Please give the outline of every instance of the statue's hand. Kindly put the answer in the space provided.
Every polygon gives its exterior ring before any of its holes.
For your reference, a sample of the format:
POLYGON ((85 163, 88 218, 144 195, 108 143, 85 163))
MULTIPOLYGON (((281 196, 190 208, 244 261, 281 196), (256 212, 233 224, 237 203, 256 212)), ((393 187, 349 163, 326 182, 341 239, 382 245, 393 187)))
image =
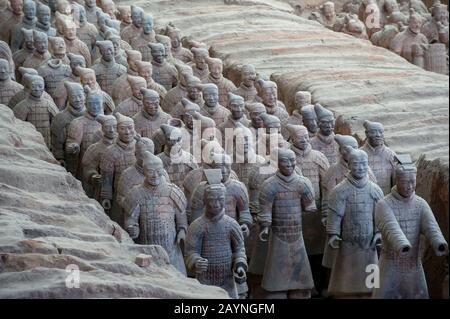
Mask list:
POLYGON ((70 143, 72 144, 67 145, 67 152, 70 154, 76 154, 80 152, 80 147, 79 145, 75 143, 70 143))
POLYGON ((98 174, 95 174, 91 176, 91 181, 93 185, 97 185, 101 184, 102 180, 102 175, 98 174))
POLYGON ((102 205, 105 210, 107 210, 111 209, 111 201, 108 199, 103 199, 102 201, 102 205))
POLYGON ((381 245, 382 240, 381 237, 382 239, 381 233, 375 233, 372 239, 370 246, 373 249, 377 248, 376 247, 381 245))
POLYGON ((186 233, 185 229, 180 229, 177 234, 176 239, 177 244, 180 245, 181 243, 181 241, 185 241, 186 237, 186 233))
POLYGON ((321 224, 324 225, 322 226, 326 228, 327 222, 327 217, 322 217, 321 220, 321 224))
POLYGON ((336 249, 340 248, 339 247, 339 242, 343 240, 337 235, 331 235, 328 240, 328 244, 331 248, 336 249))
POLYGON ((259 235, 259 239, 264 242, 266 242, 268 240, 269 234, 269 229, 268 227, 264 227, 261 231, 259 235))
POLYGON ((244 268, 245 267, 239 266, 234 270, 234 274, 235 280, 237 283, 243 283, 245 282, 247 278, 246 276, 246 272, 244 268))
POLYGON ((136 239, 139 235, 139 226, 135 225, 131 225, 127 227, 127 231, 132 239, 136 239))
POLYGON ((245 224, 240 225, 240 227, 242 231, 244 238, 247 238, 249 235, 250 231, 248 225, 244 223, 245 224))
POLYGON ((208 267, 208 260, 204 258, 201 258, 197 260, 195 264, 195 271, 197 274, 201 274, 201 273, 206 271, 208 267))
POLYGON ((445 242, 441 243, 440 242, 437 246, 436 244, 435 251, 436 255, 440 257, 441 256, 447 256, 449 252, 448 244, 445 242))

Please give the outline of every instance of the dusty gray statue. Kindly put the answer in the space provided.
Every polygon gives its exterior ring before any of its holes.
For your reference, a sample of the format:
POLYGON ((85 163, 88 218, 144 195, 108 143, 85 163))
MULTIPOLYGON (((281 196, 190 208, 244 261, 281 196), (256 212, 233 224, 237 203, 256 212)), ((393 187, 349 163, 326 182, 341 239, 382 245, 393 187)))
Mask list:
POLYGON ((11 76, 10 66, 8 61, 0 58, 0 104, 8 105, 12 97, 16 95, 19 92, 23 90, 23 86, 12 79, 11 76))
POLYGON ((335 119, 333 113, 320 105, 321 104, 316 104, 314 108, 317 118, 319 129, 315 137, 311 138, 311 145, 313 149, 322 152, 327 158, 330 164, 331 165, 337 162, 339 155, 339 149, 338 145, 334 139, 334 135, 335 119))

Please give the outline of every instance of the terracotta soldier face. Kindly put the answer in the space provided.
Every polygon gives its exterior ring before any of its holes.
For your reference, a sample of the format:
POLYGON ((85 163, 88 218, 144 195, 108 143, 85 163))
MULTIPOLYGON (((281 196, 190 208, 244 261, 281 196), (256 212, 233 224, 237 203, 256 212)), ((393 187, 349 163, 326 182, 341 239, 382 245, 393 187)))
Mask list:
POLYGON ((403 173, 397 175, 396 180, 396 184, 398 193, 402 196, 406 198, 410 197, 414 192, 416 187, 416 173, 414 172, 401 172, 403 173))
POLYGON ((8 61, 7 61, 4 59, 0 59, 0 81, 4 81, 9 79, 10 77, 10 67, 8 61))
POLYGON ((131 12, 131 7, 129 6, 123 6, 120 11, 121 12, 120 16, 122 21, 127 24, 131 24, 132 23, 131 12))
POLYGON ((225 206, 225 202, 226 198, 224 188, 220 188, 216 190, 213 190, 209 187, 205 193, 205 199, 206 211, 208 215, 214 216, 218 215, 224 210, 225 206))
POLYGON ((18 15, 22 14, 23 10, 23 0, 10 0, 10 5, 12 10, 15 15, 18 15))
POLYGON ((362 152, 364 151, 354 151, 352 152, 357 152, 356 155, 352 153, 349 157, 349 168, 352 176, 356 179, 361 179, 367 176, 368 168, 368 162, 367 155, 363 155, 362 152))
POLYGON ((267 124, 265 124, 266 132, 266 134, 277 133, 281 133, 281 124, 278 120, 278 122, 271 122, 267 124))
POLYGON ((222 75, 223 68, 222 64, 218 63, 212 63, 214 64, 210 65, 210 69, 209 70, 211 75, 215 78, 220 78, 222 75))
POLYGON ((86 13, 86 9, 83 6, 79 6, 78 14, 79 16, 79 22, 83 24, 84 23, 87 21, 86 13))
POLYGON ((264 127, 264 123, 261 117, 259 116, 262 114, 258 113, 251 113, 250 116, 253 128, 262 128, 264 127))
POLYGON ((134 129, 134 125, 133 123, 126 122, 118 124, 118 133, 119 139, 123 142, 127 143, 131 143, 133 141, 135 133, 134 129))
POLYGON ((72 9, 70 5, 71 4, 66 1, 58 1, 57 4, 57 11, 61 13, 62 14, 67 15, 71 15, 72 9))
POLYGON ((131 13, 131 17, 133 25, 137 28, 141 28, 143 24, 143 12, 140 10, 132 10, 131 13))
POLYGON ((163 173, 163 168, 161 167, 147 167, 144 171, 144 173, 146 180, 149 184, 153 186, 157 186, 160 185, 163 173))
POLYGON ((116 137, 117 133, 117 124, 116 124, 112 122, 105 122, 102 126, 102 131, 104 136, 109 139, 113 139, 116 137))
POLYGON ((113 44, 111 41, 110 43, 100 46, 100 52, 102 56, 103 59, 108 62, 112 61, 114 58, 114 49, 113 44))
POLYGON ((31 32, 26 32, 24 33, 23 34, 24 40, 24 44, 26 48, 26 49, 31 50, 35 49, 34 48, 33 33, 31 32))
POLYGON ((241 119, 244 115, 245 104, 244 101, 238 100, 230 103, 230 109, 233 119, 237 120, 241 119))
POLYGON ((102 99, 100 95, 93 95, 95 96, 91 96, 87 99, 86 108, 89 113, 90 114, 95 117, 103 112, 103 103, 102 99))
POLYGON ((326 18, 332 18, 335 14, 334 6, 333 4, 325 3, 323 6, 323 13, 326 18))
POLYGON ((256 79, 256 72, 253 66, 249 65, 244 65, 246 66, 243 66, 241 74, 241 79, 244 85, 245 85, 248 87, 253 86, 256 79))
POLYGON ((335 122, 334 118, 331 117, 321 118, 318 125, 320 129, 320 132, 325 136, 329 136, 333 133, 335 124, 335 122))
POLYGON ((281 174, 285 176, 289 176, 293 174, 295 167, 296 157, 295 159, 295 154, 292 152, 283 151, 281 154, 279 152, 278 163, 278 168, 281 174))
POLYGON ((366 136, 370 145, 373 147, 375 147, 383 145, 384 141, 384 130, 383 126, 379 123, 373 123, 369 125, 369 126, 366 130, 366 136))
POLYGON ((153 29, 153 20, 151 16, 149 15, 145 15, 143 21, 142 26, 144 34, 148 34, 152 33, 153 29))
POLYGON ((182 120, 188 129, 193 129, 193 117, 191 113, 187 112, 183 114, 182 120))
POLYGON ((95 7, 96 5, 96 0, 85 0, 85 5, 90 8, 95 7))
POLYGON ((39 22, 45 25, 51 24, 50 23, 51 16, 49 7, 44 5, 39 5, 37 12, 37 18, 39 22))
POLYGON ((295 147, 296 147, 301 150, 305 150, 309 144, 310 141, 308 133, 297 132, 293 137, 292 141, 295 147))
POLYGON ((145 96, 144 94, 143 99, 143 106, 145 110, 148 114, 152 116, 156 115, 159 110, 160 104, 160 100, 159 96, 145 96))
POLYGON ((205 69, 207 65, 206 60, 206 56, 202 54, 194 54, 194 61, 197 67, 198 68, 202 70, 205 69))
POLYGON ((132 93, 134 97, 140 100, 142 100, 143 96, 141 92, 141 88, 146 88, 146 87, 145 83, 141 82, 137 83, 134 83, 131 85, 132 93))
POLYGON ((114 55, 117 55, 120 50, 120 37, 116 36, 110 36, 112 37, 108 37, 108 40, 112 42, 113 46, 114 55))
POLYGON ((201 94, 201 93, 200 89, 197 86, 189 85, 187 87, 187 94, 190 99, 194 101, 195 101, 200 98, 201 94))
POLYGON ((165 58, 165 55, 164 50, 159 50, 160 49, 156 50, 152 50, 151 53, 153 60, 158 63, 163 63, 165 58))
POLYGON ((203 96, 206 106, 211 108, 216 106, 218 102, 219 98, 218 90, 216 89, 208 89, 203 92, 203 96))
POLYGON ((34 39, 34 45, 35 49, 38 53, 43 54, 48 51, 48 39, 45 37, 41 38, 34 39))
POLYGON ((420 17, 416 14, 410 17, 409 24, 409 29, 415 34, 419 34, 422 26, 422 21, 420 17))
POLYGON ((169 150, 176 149, 174 150, 178 150, 181 147, 182 137, 177 134, 172 134, 168 137, 166 137, 166 144, 169 150))
POLYGON ((77 90, 68 95, 68 96, 69 103, 74 109, 79 110, 83 108, 85 104, 85 95, 83 90, 81 86, 80 86, 79 90, 77 90))
POLYGON ((277 98, 278 100, 277 94, 277 90, 274 88, 264 88, 262 92, 262 97, 264 104, 271 106, 275 106, 277 103, 277 98))
POLYGON ((151 64, 147 63, 144 64, 138 67, 138 72, 139 76, 143 77, 147 82, 147 83, 151 82, 152 72, 152 68, 151 64))
POLYGON ((223 161, 221 162, 217 162, 219 163, 213 162, 211 165, 212 168, 216 169, 220 169, 222 174, 222 182, 224 182, 228 181, 229 178, 231 173, 231 163, 228 163, 223 161))
POLYGON ((65 42, 63 38, 57 37, 52 42, 52 50, 55 55, 65 55, 66 53, 66 46, 65 42))
POLYGON ((83 86, 85 85, 89 86, 90 89, 95 89, 96 87, 96 79, 95 74, 88 73, 90 74, 82 75, 84 76, 80 79, 83 86))
POLYGON ((113 1, 104 1, 103 5, 102 6, 103 11, 111 17, 114 18, 115 16, 115 9, 116 11, 115 5, 113 1))
POLYGON ((385 0, 384 6, 387 13, 391 13, 399 10, 397 2, 394 0, 385 0))
POLYGON ((65 38, 69 40, 73 40, 77 38, 76 31, 76 27, 75 23, 68 23, 63 26, 63 34, 65 38))
POLYGON ((42 79, 35 79, 31 84, 31 88, 30 92, 32 96, 40 99, 44 91, 45 86, 44 85, 44 80, 42 79))
POLYGON ((306 128, 307 126, 308 131, 311 132, 315 133, 316 132, 318 128, 316 120, 312 118, 303 118, 303 123, 306 128))
POLYGON ((31 0, 25 0, 23 4, 23 12, 25 17, 30 20, 34 19, 36 15, 36 4, 31 0))

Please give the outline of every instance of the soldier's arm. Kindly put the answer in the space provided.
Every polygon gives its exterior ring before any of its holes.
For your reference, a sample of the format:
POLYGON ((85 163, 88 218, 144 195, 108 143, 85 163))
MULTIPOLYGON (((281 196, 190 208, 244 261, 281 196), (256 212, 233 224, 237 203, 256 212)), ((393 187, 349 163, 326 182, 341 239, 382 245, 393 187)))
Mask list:
POLYGON ((259 188, 257 184, 256 175, 256 173, 253 168, 251 174, 250 172, 249 181, 249 187, 248 191, 249 195, 249 208, 250 212, 255 220, 259 210, 259 204, 258 200, 259 194, 259 188))
POLYGON ((203 196, 205 187, 204 186, 205 183, 203 182, 196 187, 192 194, 189 207, 189 212, 190 221, 191 223, 202 215, 204 208, 203 196))
POLYGON ((267 179, 263 184, 261 188, 258 201, 259 201, 259 210, 257 218, 260 226, 262 228, 270 227, 272 223, 272 208, 275 194, 273 190, 274 185, 269 185, 272 184, 268 182, 272 179, 267 179))
POLYGON ((243 267, 246 272, 248 268, 245 249, 244 238, 240 228, 238 224, 230 220, 232 222, 230 225, 230 235, 231 245, 233 256, 233 268, 234 270, 239 267, 243 267))
POLYGON ((184 229, 186 231, 187 231, 188 225, 186 213, 187 201, 185 196, 181 189, 175 185, 173 185, 172 191, 170 196, 174 203, 176 207, 175 218, 176 228, 177 234, 180 230, 184 229))
POLYGON ((341 236, 341 223, 343 216, 344 218, 346 203, 346 199, 345 194, 342 193, 342 187, 338 187, 341 185, 339 185, 333 189, 329 195, 328 208, 328 212, 326 230, 328 235, 334 235, 341 236))
POLYGON ((189 270, 195 271, 195 266, 198 260, 202 259, 201 254, 201 249, 203 242, 203 231, 204 231, 203 227, 197 227, 200 226, 196 221, 189 227, 187 234, 185 244, 185 255, 186 265, 189 270))
POLYGON ((113 196, 114 169, 114 160, 112 157, 110 152, 106 151, 103 155, 100 161, 100 172, 102 176, 101 197, 102 200, 106 199, 108 200, 112 200, 113 196))
POLYGON ((432 211, 430 207, 426 201, 422 200, 420 220, 420 232, 427 238, 436 254, 439 256, 448 254, 448 244, 445 239, 443 235, 432 211))
POLYGON ((138 202, 134 200, 133 196, 129 196, 126 200, 124 204, 125 215, 124 216, 124 223, 125 229, 129 234, 132 239, 135 239, 139 237, 140 229, 139 221, 140 211, 140 206, 138 202))
POLYGON ((78 148, 81 144, 83 133, 82 126, 78 125, 78 121, 72 121, 69 126, 68 129, 66 143, 66 152, 71 153, 71 151, 72 150, 68 149, 73 147, 72 144, 78 145, 78 148))
POLYGON ((249 198, 247 190, 244 184, 240 182, 239 181, 239 185, 240 187, 237 196, 237 204, 238 220, 239 224, 246 224, 250 227, 253 223, 253 219, 250 213, 249 206, 249 198))
MULTIPOLYGON (((64 145, 66 138, 66 133, 64 128, 61 124, 60 126, 60 121, 59 121, 55 119, 51 124, 51 130, 52 140, 51 138, 52 146, 52 152, 56 159, 59 160, 64 160, 65 154, 64 145)), ((62 120, 61 117, 60 120, 62 120)))
POLYGON ((28 116, 29 109, 26 103, 20 102, 13 108, 13 112, 15 117, 21 120, 26 121, 26 120, 28 116))
POLYGON ((91 179, 93 175, 100 174, 98 164, 99 166, 99 160, 95 158, 95 144, 91 145, 90 145, 84 154, 82 159, 83 175, 84 180, 89 184, 91 183, 91 179))
POLYGON ((301 195, 301 199, 302 207, 305 212, 316 212, 317 210, 316 204, 315 201, 315 196, 314 189, 311 183, 308 178, 302 176, 303 184, 301 187, 302 191, 300 195, 301 195))
POLYGON ((116 107, 114 102, 110 95, 108 93, 104 92, 103 97, 103 102, 104 114, 107 115, 113 114, 116 107))

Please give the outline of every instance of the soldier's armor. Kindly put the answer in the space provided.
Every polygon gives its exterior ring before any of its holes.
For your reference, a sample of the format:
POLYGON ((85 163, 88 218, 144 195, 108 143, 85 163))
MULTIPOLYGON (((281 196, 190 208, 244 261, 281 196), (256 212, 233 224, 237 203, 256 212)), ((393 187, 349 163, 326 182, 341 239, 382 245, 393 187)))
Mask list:
POLYGON ((93 65, 92 68, 95 72, 97 81, 103 91, 107 93, 112 97, 113 91, 114 81, 123 75, 127 73, 127 69, 122 65, 113 61, 107 62, 101 59, 100 63, 93 65))
POLYGON ((18 93, 19 92, 23 90, 23 86, 20 84, 10 79, 3 81, 0 82, 0 104, 8 105, 12 97, 18 93))
POLYGON ((217 128, 220 124, 221 124, 226 121, 231 112, 226 108, 219 103, 213 108, 212 109, 205 105, 200 109, 200 113, 205 116, 209 117, 214 120, 217 128))
POLYGON ((138 37, 133 38, 130 43, 131 47, 135 50, 139 51, 141 53, 142 57, 142 61, 150 62, 152 61, 151 48, 147 45, 150 43, 155 43, 156 41, 155 37, 155 33, 153 30, 151 34, 146 34, 142 32, 140 36, 138 37))
POLYGON ((51 150, 52 143, 51 140, 51 134, 50 129, 51 123, 54 117, 59 111, 55 104, 51 101, 43 98, 37 99, 31 96, 31 93, 27 98, 16 105, 13 110, 15 117, 21 120, 29 122, 35 126, 36 130, 42 134, 47 147, 51 150))
POLYGON ((172 47, 172 54, 174 58, 179 60, 183 62, 184 63, 188 63, 192 61, 193 59, 193 55, 190 50, 189 50, 185 48, 180 45, 181 46, 176 49, 172 47))
POLYGON ((402 31, 395 36, 392 40, 390 46, 390 50, 397 53, 407 60, 412 63, 414 62, 413 49, 413 45, 417 45, 421 46, 429 44, 426 36, 421 33, 417 34, 413 34, 409 29, 405 29, 407 30, 402 31))
MULTIPOLYGON (((172 117, 181 119, 182 115, 185 113, 185 109, 181 101, 181 99, 175 106, 170 113, 171 113, 172 117)), ((204 101, 201 94, 197 100, 191 100, 187 95, 186 97, 189 101, 196 104, 201 108, 204 106, 204 101)))
POLYGON ((225 129, 230 128, 235 129, 237 125, 238 122, 244 126, 248 128, 251 122, 247 119, 245 115, 240 119, 239 120, 235 120, 233 119, 231 114, 230 114, 225 121, 218 126, 218 129, 221 131, 223 140, 225 137, 225 129))
POLYGON ((69 77, 72 72, 70 67, 62 62, 62 60, 56 59, 49 60, 38 69, 38 74, 44 79, 46 92, 51 95, 53 99, 56 95, 56 89, 59 83, 63 83, 65 79, 69 77))
POLYGON ((66 79, 62 82, 57 83, 53 98, 55 103, 60 110, 64 109, 66 106, 68 100, 68 96, 67 91, 64 84, 65 81, 73 83, 77 83, 80 84, 80 78, 71 73, 66 79))
POLYGON ((196 65, 194 63, 191 67, 193 71, 193 75, 200 79, 202 83, 208 83, 209 71, 208 65, 204 67, 206 68, 202 70, 198 69, 196 65))
POLYGON ((55 115, 51 125, 52 143, 52 152, 54 156, 57 160, 65 160, 65 147, 68 130, 70 124, 74 119, 82 116, 85 111, 85 107, 80 110, 76 110, 69 105, 67 108, 55 115))
POLYGON ((281 124, 281 132, 282 136, 286 139, 289 137, 289 133, 286 128, 286 125, 289 118, 289 114, 287 112, 283 103, 279 101, 277 101, 277 105, 276 107, 272 107, 264 104, 266 108, 267 114, 269 114, 275 116, 280 120, 281 124))
POLYGON ((47 51, 43 54, 38 53, 40 52, 34 51, 32 55, 31 55, 24 61, 23 66, 23 67, 28 68, 32 68, 37 70, 40 66, 46 62, 51 59, 51 54, 47 51))
POLYGON ((91 8, 90 8, 87 6, 85 6, 86 12, 86 17, 88 22, 93 24, 94 26, 98 27, 98 21, 97 12, 103 13, 102 12, 102 11, 99 7, 95 6, 91 8))
POLYGON ((135 131, 143 137, 152 138, 156 131, 160 128, 161 124, 166 124, 171 118, 171 116, 161 110, 158 111, 157 115, 153 116, 153 117, 148 114, 144 109, 142 109, 132 117, 135 123, 135 131))
POLYGON ((121 102, 116 109, 115 112, 118 112, 125 116, 130 117, 132 117, 138 113, 142 108, 143 107, 142 100, 137 99, 137 98, 133 96, 121 102))
POLYGON ((153 67, 152 76, 153 80, 161 85, 168 91, 177 84, 178 80, 177 81, 177 76, 178 72, 174 66, 165 61, 161 64, 154 61, 151 61, 153 67))
POLYGON ((87 21, 84 25, 80 26, 77 30, 77 35, 80 40, 86 45, 91 52, 93 51, 96 40, 99 34, 99 33, 95 25, 87 21))
POLYGON ((48 35, 47 36, 51 37, 55 37, 57 34, 56 29, 49 24, 50 25, 43 25, 38 21, 36 22, 36 26, 34 29, 36 30, 44 33, 48 35))
POLYGON ((150 78, 150 80, 147 80, 147 88, 155 91, 159 94, 161 99, 163 100, 165 97, 167 93, 167 90, 161 85, 157 83, 152 79, 154 78, 150 78))
MULTIPOLYGON (((29 90, 24 87, 24 88, 14 95, 10 100, 8 106, 12 109, 14 109, 15 106, 27 98, 30 92, 29 90)), ((48 93, 44 91, 41 98, 44 99, 45 99, 53 103, 53 99, 51 97, 48 93)))
POLYGON ((4 41, 8 44, 10 43, 12 30, 13 30, 15 26, 21 23, 22 21, 23 14, 18 15, 14 14, 11 10, 11 14, 8 20, 1 20, 5 22, 0 24, 0 39, 4 41))
POLYGON ((390 149, 384 145, 376 149, 371 146, 367 142, 360 148, 367 153, 369 165, 374 174, 376 178, 377 183, 380 187, 385 195, 389 194, 394 183, 395 165, 395 153, 390 149))
POLYGON ((226 78, 222 76, 218 79, 213 78, 211 75, 209 75, 206 83, 212 83, 216 85, 218 89, 219 93, 219 98, 218 103, 222 105, 227 105, 228 97, 228 93, 236 90, 236 86, 229 80, 226 78))
POLYGON ((21 74, 18 71, 19 67, 23 66, 24 63, 26 59, 32 55, 33 55, 34 51, 34 49, 29 50, 24 46, 23 48, 19 50, 14 53, 12 58, 13 58, 15 69, 16 67, 16 79, 18 82, 21 78, 21 74))
POLYGON ((12 52, 14 52, 18 51, 21 47, 23 40, 23 35, 21 29, 25 29, 30 30, 36 29, 36 24, 37 20, 35 17, 34 19, 30 21, 24 16, 23 15, 22 21, 11 29, 11 33, 10 46, 12 52))
POLYGON ((318 151, 324 154, 327 158, 330 165, 337 163, 339 156, 339 146, 334 139, 334 132, 329 136, 324 136, 319 132, 312 138, 310 143, 313 149, 318 151))
POLYGON ((437 25, 433 18, 431 20, 426 22, 422 27, 421 33, 427 38, 430 43, 433 41, 439 42, 439 34, 437 25))
POLYGON ((113 99, 115 104, 119 104, 123 101, 132 96, 131 89, 131 87, 128 81, 128 75, 137 76, 137 72, 133 71, 129 67, 126 72, 121 75, 115 80, 114 81, 112 88, 112 92, 111 96, 113 99))
POLYGON ((192 155, 188 153, 183 150, 181 150, 175 161, 180 160, 179 163, 172 161, 173 155, 167 155, 164 151, 157 156, 162 160, 164 167, 168 174, 171 182, 177 186, 184 191, 183 184, 184 178, 188 173, 194 169, 199 168, 195 161, 192 155))
POLYGON ((399 32, 397 25, 387 24, 380 30, 372 34, 371 38, 370 36, 370 41, 375 45, 380 46, 384 48, 389 49, 391 41, 399 32))
POLYGON ((303 120, 302 115, 297 111, 299 110, 293 110, 292 113, 291 117, 290 115, 286 122, 287 124, 298 125, 303 125, 303 120))
POLYGON ((137 28, 132 22, 131 24, 123 29, 122 30, 120 33, 120 38, 121 36, 122 40, 130 44, 131 44, 134 38, 143 36, 142 35, 142 28, 137 28))
MULTIPOLYGON (((68 167, 68 170, 75 176, 80 179, 82 178, 82 169, 81 162, 85 152, 89 146, 95 143, 101 139, 102 135, 102 127, 100 123, 95 120, 95 118, 86 111, 83 117, 75 118, 70 124, 68 130, 66 142, 66 147, 72 143, 79 145, 80 149, 79 153, 69 156, 72 157, 69 161, 74 163, 67 165, 73 167, 68 167)), ((70 159, 66 157, 67 161, 70 159)))
POLYGON ((67 53, 71 53, 76 55, 80 55, 84 57, 86 63, 86 67, 88 68, 92 66, 91 52, 88 47, 84 42, 77 38, 73 40, 64 39, 66 43, 66 51, 67 53))
POLYGON ((190 225, 186 241, 186 248, 187 264, 188 268, 194 270, 196 261, 200 258, 204 258, 208 260, 208 266, 206 271, 196 276, 200 283, 210 285, 218 286, 226 290, 231 298, 237 298, 237 291, 233 273, 233 266, 237 264, 242 264, 245 270, 247 267, 243 235, 237 222, 226 214, 213 221, 206 216, 202 216, 196 220, 190 225))
POLYGON ((182 98, 186 98, 187 94, 186 87, 181 84, 181 82, 179 82, 175 87, 169 90, 162 101, 161 106, 164 111, 170 114, 172 114, 172 112, 176 104, 180 102, 182 98))
POLYGON ((241 83, 239 87, 235 90, 234 89, 233 93, 240 96, 244 98, 245 102, 260 102, 260 98, 258 97, 258 93, 256 88, 253 86, 249 88, 242 83, 241 83))
POLYGON ((232 169, 237 175, 239 181, 243 183, 248 190, 249 184, 250 174, 254 168, 258 169, 262 165, 265 163, 265 159, 262 157, 254 153, 249 153, 249 160, 245 161, 244 158, 238 158, 238 155, 236 159, 232 164, 232 169))

